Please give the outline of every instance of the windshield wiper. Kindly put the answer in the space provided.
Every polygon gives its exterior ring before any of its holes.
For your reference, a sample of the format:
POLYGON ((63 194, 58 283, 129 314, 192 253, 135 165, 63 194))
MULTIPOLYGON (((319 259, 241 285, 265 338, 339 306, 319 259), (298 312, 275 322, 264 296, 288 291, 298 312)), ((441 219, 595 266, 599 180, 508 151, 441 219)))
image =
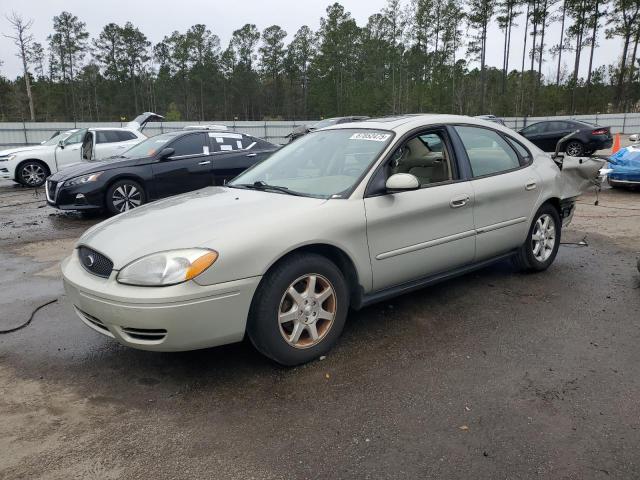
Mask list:
POLYGON ((297 192, 291 191, 289 188, 282 186, 268 184, 263 181, 257 181, 252 184, 237 184, 227 185, 230 187, 235 187, 265 191, 271 190, 296 196, 300 196, 305 194, 297 192))

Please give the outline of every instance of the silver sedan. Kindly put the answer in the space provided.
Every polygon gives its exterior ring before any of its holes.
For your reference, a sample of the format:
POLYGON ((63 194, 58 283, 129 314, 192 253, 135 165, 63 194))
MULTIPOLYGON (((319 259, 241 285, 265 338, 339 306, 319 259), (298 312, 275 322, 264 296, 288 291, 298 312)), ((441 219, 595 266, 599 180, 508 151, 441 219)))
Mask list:
POLYGON ((295 366, 326 353, 338 340, 349 311, 476 269, 509 256, 520 269, 535 271, 547 270, 557 255, 563 223, 570 221, 577 197, 602 165, 595 160, 556 161, 510 129, 483 120, 457 116, 423 115, 379 119, 340 125, 312 133, 286 146, 224 187, 212 187, 150 204, 95 225, 81 237, 74 252, 63 263, 64 284, 78 316, 87 326, 128 346, 154 351, 178 351, 210 347, 241 340, 246 334, 260 352, 282 364, 295 366))

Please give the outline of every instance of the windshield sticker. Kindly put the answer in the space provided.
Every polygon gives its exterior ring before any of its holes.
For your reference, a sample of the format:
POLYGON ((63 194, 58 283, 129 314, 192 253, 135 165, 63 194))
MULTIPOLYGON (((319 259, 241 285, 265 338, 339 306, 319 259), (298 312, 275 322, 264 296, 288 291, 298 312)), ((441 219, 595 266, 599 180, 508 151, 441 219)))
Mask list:
POLYGON ((205 146, 207 145, 203 146, 203 152, 206 156, 207 155, 210 153, 209 148, 209 146, 205 146))
POLYGON ((353 140, 364 140, 380 142, 384 142, 392 135, 381 133, 355 133, 348 139, 353 140))
POLYGON ((242 143, 239 139, 237 142, 236 140, 236 144, 238 149, 242 149, 242 143))

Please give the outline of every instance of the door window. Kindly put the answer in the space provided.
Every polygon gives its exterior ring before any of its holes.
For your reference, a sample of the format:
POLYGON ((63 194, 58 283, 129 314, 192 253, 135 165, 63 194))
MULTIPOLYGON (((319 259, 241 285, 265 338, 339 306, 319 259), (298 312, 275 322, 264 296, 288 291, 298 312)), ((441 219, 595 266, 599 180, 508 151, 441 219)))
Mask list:
POLYGON ((531 125, 527 127, 522 130, 522 133, 526 135, 535 135, 544 133, 546 129, 546 124, 542 122, 538 122, 531 125))
POLYGON ((389 175, 400 173, 409 173, 416 177, 422 187, 437 183, 453 180, 451 157, 448 153, 442 132, 431 132, 417 135, 408 140, 393 153, 389 175))
POLYGON ((119 139, 115 141, 123 142, 126 141, 135 140, 138 138, 133 132, 123 131, 113 131, 115 132, 112 132, 116 134, 116 138, 118 138, 119 139))
POLYGON ((96 134, 96 144, 111 143, 115 143, 121 141, 118 136, 116 131, 103 130, 99 130, 95 132, 96 134))
POLYGON ((520 167, 520 162, 518 156, 515 151, 497 132, 488 129, 473 127, 463 127, 459 126, 455 128, 461 139, 467 153, 471 166, 473 176, 477 177, 494 174, 514 169, 520 167))
POLYGON ((210 137, 211 147, 214 152, 228 152, 242 150, 248 147, 250 143, 243 135, 238 133, 218 132, 209 132, 208 135, 210 137))
POLYGON ((201 155, 205 153, 205 145, 206 137, 200 133, 186 135, 174 141, 170 146, 175 151, 173 155, 174 156, 201 155))
POLYGON ((521 158, 521 162, 522 166, 527 165, 531 162, 531 155, 529 151, 519 142, 507 136, 505 137, 511 146, 517 151, 521 158))
POLYGON ((76 144, 80 143, 83 141, 85 133, 86 133, 86 129, 82 129, 74 133, 68 137, 64 140, 65 145, 76 144))

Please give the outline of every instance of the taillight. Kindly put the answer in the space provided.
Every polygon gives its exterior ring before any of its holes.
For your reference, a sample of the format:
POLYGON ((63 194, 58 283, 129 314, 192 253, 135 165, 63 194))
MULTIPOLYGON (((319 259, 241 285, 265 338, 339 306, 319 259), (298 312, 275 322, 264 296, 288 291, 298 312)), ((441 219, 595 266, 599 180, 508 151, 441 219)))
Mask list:
POLYGON ((597 130, 593 130, 592 133, 594 135, 605 135, 608 133, 608 129, 595 129, 597 130))

